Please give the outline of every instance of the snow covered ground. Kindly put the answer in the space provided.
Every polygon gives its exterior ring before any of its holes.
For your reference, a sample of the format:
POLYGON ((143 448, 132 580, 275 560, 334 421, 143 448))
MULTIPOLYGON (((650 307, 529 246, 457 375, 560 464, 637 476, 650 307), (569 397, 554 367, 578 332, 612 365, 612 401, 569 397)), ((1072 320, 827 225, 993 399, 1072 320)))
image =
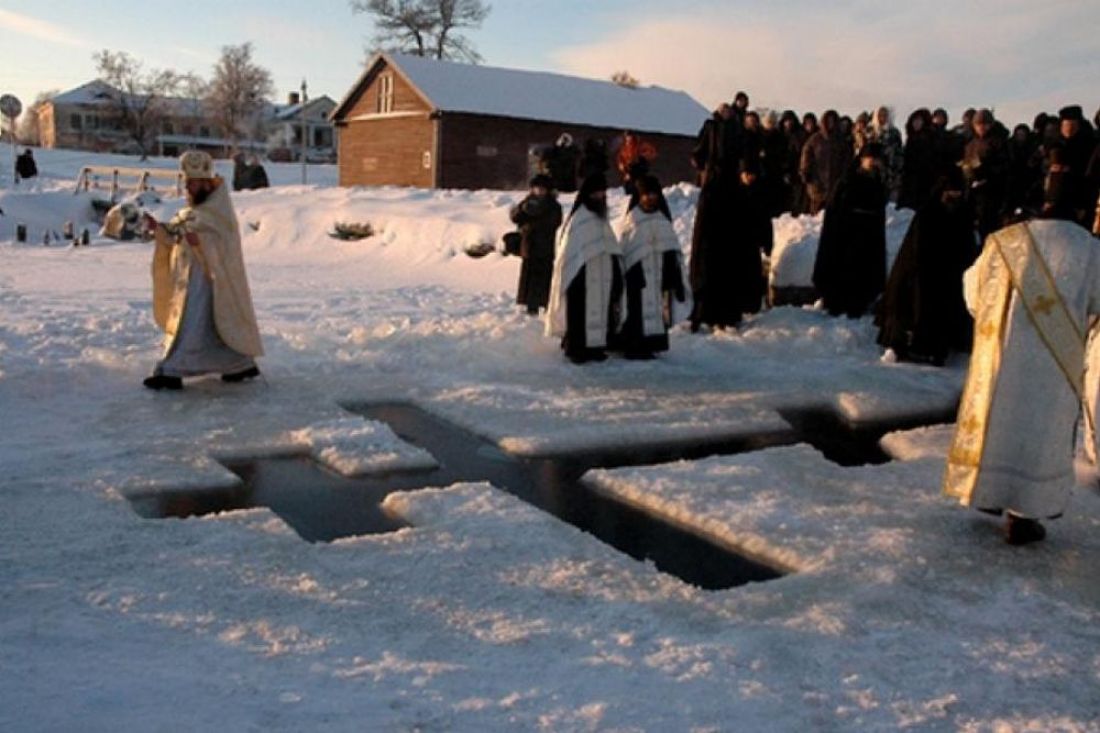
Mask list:
MULTIPOLYGON (((751 319, 738 331, 694 335, 677 329, 669 354, 655 361, 570 366, 540 327, 511 304, 519 261, 496 254, 470 259, 466 246, 498 241, 518 193, 335 188, 333 170, 311 169, 312 186, 296 185, 297 167, 269 166, 276 188, 234 195, 265 346, 264 380, 243 385, 197 380, 180 393, 151 393, 139 385, 158 355, 159 336, 150 316, 149 245, 95 240, 90 248, 42 247, 36 229, 91 225, 88 198, 71 194, 77 167, 100 160, 67 151, 37 151, 44 178, 0 201, 0 600, 0 730, 516 730, 717 731, 740 730, 1100 730, 1100 595, 1095 558, 1100 548, 1100 496, 1084 485, 1042 546, 1009 549, 1000 541, 995 520, 954 507, 937 493, 949 427, 888 436, 884 447, 902 461, 843 469, 804 444, 733 456, 589 473, 591 486, 789 571, 779 580, 717 592, 701 591, 640 562, 484 483, 391 494, 384 508, 410 526, 397 532, 309 545, 267 508, 182 520, 143 519, 125 497, 237 483, 216 457, 307 452, 337 471, 360 473, 431 462, 378 425, 348 414, 341 403, 410 401, 524 455, 749 435, 785 427, 779 410, 826 406, 856 422, 935 412, 954 404, 965 365, 939 369, 882 362, 870 320, 832 319, 812 309, 778 308, 751 319), (350 243, 327 236, 335 222, 371 223, 376 236, 350 243), (31 245, 12 243, 16 220, 32 228, 31 245)), ((689 239, 695 191, 686 186, 667 191, 685 247, 689 239)), ((814 221, 777 226, 777 247, 812 247, 814 221)))

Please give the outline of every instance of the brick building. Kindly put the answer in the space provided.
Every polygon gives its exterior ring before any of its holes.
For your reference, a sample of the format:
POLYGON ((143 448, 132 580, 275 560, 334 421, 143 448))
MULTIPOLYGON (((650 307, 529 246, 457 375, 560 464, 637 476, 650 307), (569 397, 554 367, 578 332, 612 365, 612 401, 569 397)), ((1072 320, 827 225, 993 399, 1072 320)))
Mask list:
POLYGON ((378 54, 369 62, 362 76, 335 109, 340 185, 398 185, 428 188, 513 189, 526 188, 535 149, 553 144, 562 133, 569 133, 578 144, 590 138, 603 139, 612 153, 624 130, 635 130, 658 149, 653 171, 665 184, 695 180, 689 156, 708 110, 685 93, 656 87, 627 88, 610 82, 546 73, 486 67, 397 54, 378 54))

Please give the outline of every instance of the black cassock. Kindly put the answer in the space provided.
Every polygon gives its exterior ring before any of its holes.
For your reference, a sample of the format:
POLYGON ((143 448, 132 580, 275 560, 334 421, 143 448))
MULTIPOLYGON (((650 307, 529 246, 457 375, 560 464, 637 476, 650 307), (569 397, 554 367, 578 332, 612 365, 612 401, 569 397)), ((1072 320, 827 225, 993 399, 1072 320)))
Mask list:
MULTIPOLYGON (((600 360, 605 357, 604 348, 588 348, 586 341, 587 321, 586 317, 587 309, 586 266, 582 266, 566 290, 566 330, 561 342, 561 348, 569 359, 577 363, 593 360, 600 360)), ((612 348, 617 342, 619 326, 622 316, 620 305, 623 289, 623 281, 620 257, 612 257, 612 278, 607 317, 607 345, 612 348)))
POLYGON ((858 317, 864 314, 883 290, 886 273, 885 223, 886 189, 877 175, 852 168, 839 184, 833 198, 826 208, 813 274, 813 283, 830 315, 846 314, 851 317, 858 317))
POLYGON ((530 312, 547 307, 551 286, 556 233, 562 221, 562 208, 554 197, 530 195, 511 209, 510 218, 519 228, 522 238, 520 250, 522 261, 517 290, 516 303, 527 306, 530 312))
POLYGON ((978 250, 972 226, 973 215, 964 204, 952 212, 935 196, 917 212, 911 223, 889 277, 876 321, 880 328, 877 343, 894 350, 900 359, 942 364, 950 350, 970 351, 973 323, 963 297, 963 273, 976 259, 978 250))
POLYGON ((758 179, 749 187, 737 180, 726 181, 708 197, 706 189, 702 192, 700 207, 708 207, 713 213, 704 221, 701 233, 697 222, 697 235, 693 242, 690 273, 694 304, 691 322, 722 326, 739 325, 744 314, 759 312, 766 287, 760 252, 770 253, 773 239, 771 212, 771 201, 762 179, 758 179))

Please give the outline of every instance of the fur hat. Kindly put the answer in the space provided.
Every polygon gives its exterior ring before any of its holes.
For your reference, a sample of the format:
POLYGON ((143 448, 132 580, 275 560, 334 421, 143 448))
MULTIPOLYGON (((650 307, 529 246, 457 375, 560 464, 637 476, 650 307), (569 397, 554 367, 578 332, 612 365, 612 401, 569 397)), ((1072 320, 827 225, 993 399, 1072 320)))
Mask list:
POLYGON ((658 178, 652 175, 645 175, 637 180, 635 184, 639 194, 643 195, 647 193, 662 193, 662 187, 658 178))
POLYGON ((180 170, 187 179, 212 179, 215 177, 213 165, 213 161, 210 155, 201 151, 190 150, 183 153, 179 159, 180 170))
POLYGON ((1071 105, 1062 108, 1059 112, 1059 119, 1064 121, 1066 120, 1083 121, 1084 119, 1083 108, 1079 105, 1071 105))
POLYGON ((600 173, 594 173, 585 178, 581 185, 580 190, 578 194, 578 198, 582 198, 594 192, 601 191, 606 191, 608 187, 607 180, 604 174, 600 173))

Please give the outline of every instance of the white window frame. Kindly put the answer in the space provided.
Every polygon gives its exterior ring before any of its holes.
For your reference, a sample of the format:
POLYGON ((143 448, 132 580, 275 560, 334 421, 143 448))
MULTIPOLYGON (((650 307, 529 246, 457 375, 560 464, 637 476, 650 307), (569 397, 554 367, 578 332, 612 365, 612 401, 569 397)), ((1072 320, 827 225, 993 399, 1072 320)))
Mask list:
POLYGON ((393 111, 394 94, 394 77, 392 73, 383 73, 379 78, 378 96, 377 105, 377 112, 381 114, 389 113, 393 111))

